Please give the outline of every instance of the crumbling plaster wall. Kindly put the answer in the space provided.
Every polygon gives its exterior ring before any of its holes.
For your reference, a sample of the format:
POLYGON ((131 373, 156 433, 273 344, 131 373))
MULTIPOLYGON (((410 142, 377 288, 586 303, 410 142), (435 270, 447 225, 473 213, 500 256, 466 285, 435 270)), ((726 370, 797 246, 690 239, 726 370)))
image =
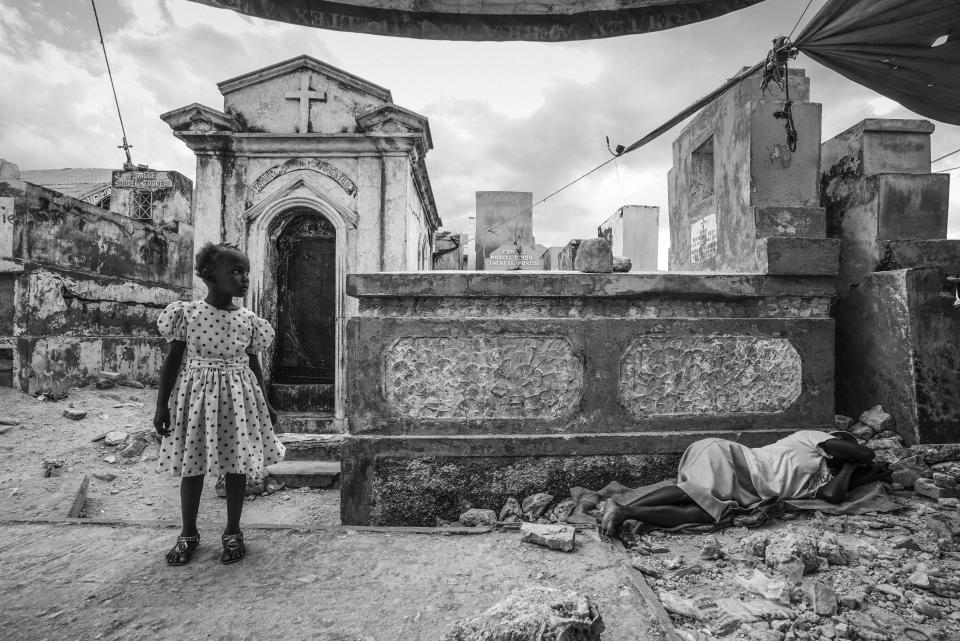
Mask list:
POLYGON ((93 381, 101 369, 121 372, 125 377, 147 383, 157 382, 164 340, 156 333, 156 317, 168 303, 189 297, 193 231, 187 214, 177 213, 160 224, 130 218, 8 176, 0 185, 0 197, 13 204, 13 215, 4 219, 0 235, 8 240, 0 249, 0 259, 7 267, 0 276, 0 339, 10 346, 11 373, 9 384, 28 393, 45 388, 56 390, 93 381))

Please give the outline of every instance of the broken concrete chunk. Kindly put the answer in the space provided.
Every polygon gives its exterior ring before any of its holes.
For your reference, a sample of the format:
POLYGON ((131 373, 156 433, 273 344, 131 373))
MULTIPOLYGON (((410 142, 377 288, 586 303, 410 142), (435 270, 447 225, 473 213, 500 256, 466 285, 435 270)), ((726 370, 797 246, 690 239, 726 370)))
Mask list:
POLYGON ((793 532, 787 532, 780 536, 774 537, 768 542, 765 552, 765 558, 767 565, 775 569, 782 570, 784 565, 796 559, 802 563, 804 572, 811 572, 817 569, 818 565, 816 546, 815 542, 804 534, 793 532))
POLYGON ((926 599, 920 598, 915 598, 912 604, 915 611, 927 617, 934 618, 940 618, 942 615, 942 611, 935 605, 926 599))
POLYGON ((129 435, 126 431, 118 430, 112 430, 114 431, 107 432, 104 439, 104 443, 108 446, 117 446, 127 441, 129 435))
POLYGON ((921 478, 916 481, 914 487, 914 491, 918 494, 934 499, 947 498, 960 498, 960 488, 946 488, 938 487, 932 479, 921 478))
POLYGON ((898 436, 891 438, 874 438, 867 442, 867 446, 875 450, 900 448, 903 446, 902 439, 898 436))
POLYGON ((510 522, 515 522, 519 520, 522 515, 522 509, 520 504, 515 497, 508 497, 505 502, 499 513, 498 518, 499 521, 510 522))
POLYGON ((790 590, 786 580, 781 577, 773 578, 769 577, 758 570, 754 569, 752 574, 749 578, 738 575, 734 577, 734 581, 743 588, 749 591, 757 594, 776 603, 788 605, 790 602, 790 590))
POLYGON ((828 563, 839 566, 848 565, 850 560, 844 549, 840 544, 835 534, 831 533, 825 533, 820 539, 817 544, 817 551, 818 555, 827 559, 828 563))
POLYGON ((563 523, 572 512, 576 505, 572 499, 565 499, 552 508, 549 515, 549 520, 552 522, 556 522, 563 523))
POLYGON ((901 459, 891 464, 892 477, 892 481, 901 484, 906 488, 912 488, 917 479, 931 477, 931 469, 919 455, 913 455, 901 459))
POLYGON ((538 493, 528 497, 523 500, 521 508, 523 513, 524 518, 533 521, 541 517, 543 513, 553 500, 553 496, 545 493, 538 493))
POLYGON ((99 376, 103 379, 115 382, 121 378, 121 374, 117 372, 107 371, 100 371, 99 376))
POLYGON ((597 237, 583 240, 578 247, 574 263, 574 270, 589 273, 609 273, 613 271, 613 258, 610 244, 605 239, 597 237))
POLYGON ((825 617, 836 615, 838 608, 838 601, 836 595, 830 587, 819 581, 811 579, 807 579, 803 581, 802 588, 805 601, 818 616, 825 617))
POLYGON ((20 421, 11 417, 7 416, 0 416, 0 425, 5 426, 14 426, 19 425, 20 421))
POLYGON ((632 268, 632 261, 628 258, 617 256, 613 256, 612 266, 613 272, 624 273, 629 272, 632 268))
POLYGON ((141 456, 149 445, 156 443, 155 432, 149 431, 140 431, 132 433, 129 437, 127 446, 120 451, 121 458, 135 458, 141 456))
POLYGON ((888 541, 894 548, 901 549, 920 550, 920 548, 912 536, 908 535, 900 535, 892 538, 888 541))
POLYGON ((883 411, 882 406, 877 405, 862 413, 859 418, 860 422, 872 428, 877 433, 887 430, 895 430, 895 419, 888 413, 883 411))
POLYGON ((492 526, 496 523, 497 517, 495 511, 488 509, 478 509, 474 508, 462 513, 458 519, 461 524, 468 527, 473 527, 492 526))
POLYGON ((938 488, 949 489, 954 489, 958 487, 957 481, 953 476, 938 472, 932 472, 932 481, 938 488))
POLYGON ((765 557, 766 549, 769 539, 769 535, 763 532, 756 532, 742 539, 740 543, 742 550, 746 553, 763 558, 765 557))
POLYGON ((707 560, 716 560, 722 558, 723 554, 720 542, 715 536, 706 536, 702 544, 700 554, 702 559, 707 560))
POLYGON ((567 552, 572 551, 575 547, 575 530, 571 525, 523 523, 520 529, 523 542, 528 542, 567 552))
POLYGON ((536 586, 512 592, 507 597, 482 613, 452 624, 441 636, 441 641, 517 641, 523 639, 566 639, 572 641, 600 641, 605 626, 597 606, 591 598, 573 591, 536 586))
POLYGON ((862 586, 856 586, 844 594, 839 598, 839 602, 845 609, 852 610, 861 608, 866 598, 866 588, 862 586))
POLYGON ((105 379, 100 379, 95 384, 96 389, 101 390, 111 389, 111 388, 115 387, 115 383, 111 380, 105 379))
POLYGON ((65 408, 63 411, 63 416, 70 419, 75 420, 79 420, 85 418, 87 414, 87 411, 83 409, 69 408, 65 408))
POLYGON ((872 428, 862 423, 856 423, 847 431, 859 439, 868 441, 874 437, 875 433, 872 428))
POLYGON ((134 380, 121 380, 117 382, 124 386, 138 389, 142 389, 146 386, 142 382, 134 380))

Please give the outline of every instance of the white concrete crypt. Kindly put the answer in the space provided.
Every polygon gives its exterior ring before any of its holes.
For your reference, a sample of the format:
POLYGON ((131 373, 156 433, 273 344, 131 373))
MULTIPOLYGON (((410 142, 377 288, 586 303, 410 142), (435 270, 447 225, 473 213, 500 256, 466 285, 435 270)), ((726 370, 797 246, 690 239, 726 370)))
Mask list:
MULTIPOLYGON (((249 255, 251 285, 245 305, 275 325, 278 339, 262 357, 274 404, 286 417, 286 431, 317 431, 316 417, 332 411, 334 427, 344 428, 345 320, 356 313, 357 301, 344 295, 345 276, 350 272, 430 270, 433 235, 440 224, 424 159, 432 144, 427 118, 392 103, 391 91, 305 55, 218 83, 225 100, 223 112, 195 103, 160 116, 198 157, 193 206, 196 249, 207 241, 235 243, 249 255)), ((193 294, 198 299, 207 293, 202 282, 195 276, 193 294)))

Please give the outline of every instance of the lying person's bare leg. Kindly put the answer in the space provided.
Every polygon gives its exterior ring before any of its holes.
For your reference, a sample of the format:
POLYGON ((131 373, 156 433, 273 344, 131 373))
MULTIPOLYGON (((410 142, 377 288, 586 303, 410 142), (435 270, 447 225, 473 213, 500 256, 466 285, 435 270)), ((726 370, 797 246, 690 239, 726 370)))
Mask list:
POLYGON ((622 523, 626 520, 631 519, 659 527, 673 527, 689 523, 711 523, 715 520, 705 511, 692 501, 689 496, 676 486, 659 489, 626 505, 622 505, 611 499, 606 500, 600 531, 607 536, 616 536, 622 523), (667 499, 674 499, 671 503, 667 503, 667 499), (655 504, 654 501, 663 501, 655 504))

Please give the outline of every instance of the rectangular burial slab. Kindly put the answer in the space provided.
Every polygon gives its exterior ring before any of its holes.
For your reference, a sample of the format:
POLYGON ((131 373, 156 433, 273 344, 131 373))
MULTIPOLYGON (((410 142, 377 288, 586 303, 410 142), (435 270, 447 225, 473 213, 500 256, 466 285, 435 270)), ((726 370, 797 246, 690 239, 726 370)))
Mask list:
POLYGON ((431 524, 435 516, 453 517, 459 500, 497 511, 506 497, 544 491, 567 493, 575 485, 600 487, 613 480, 636 484, 658 481, 675 473, 676 460, 690 442, 713 435, 764 445, 796 429, 830 429, 833 424, 833 321, 828 317, 833 278, 714 274, 507 274, 377 274, 348 276, 348 292, 360 299, 360 316, 350 319, 347 330, 347 375, 348 435, 343 442, 342 513, 345 523, 431 524))
POLYGON ((75 518, 80 516, 85 500, 89 483, 88 475, 66 475, 57 477, 24 479, 20 481, 8 483, 0 489, 0 519, 57 518, 75 518))

